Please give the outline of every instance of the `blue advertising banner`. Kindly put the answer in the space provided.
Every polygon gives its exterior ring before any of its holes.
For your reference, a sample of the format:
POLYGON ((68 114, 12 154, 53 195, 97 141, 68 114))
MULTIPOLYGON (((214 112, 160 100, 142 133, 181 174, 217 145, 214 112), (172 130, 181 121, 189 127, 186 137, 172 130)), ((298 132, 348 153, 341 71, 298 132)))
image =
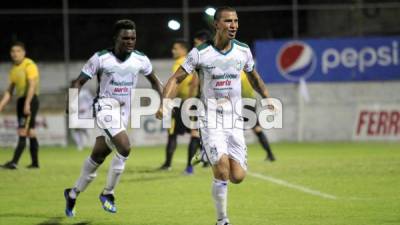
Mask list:
POLYGON ((400 80, 400 69, 399 48, 400 36, 390 36, 388 37, 339 38, 335 39, 314 39, 292 40, 278 40, 272 41, 260 40, 255 42, 255 51, 257 62, 257 69, 262 76, 265 82, 283 82, 298 81, 302 78, 308 81, 315 82, 324 82, 371 81, 400 80))

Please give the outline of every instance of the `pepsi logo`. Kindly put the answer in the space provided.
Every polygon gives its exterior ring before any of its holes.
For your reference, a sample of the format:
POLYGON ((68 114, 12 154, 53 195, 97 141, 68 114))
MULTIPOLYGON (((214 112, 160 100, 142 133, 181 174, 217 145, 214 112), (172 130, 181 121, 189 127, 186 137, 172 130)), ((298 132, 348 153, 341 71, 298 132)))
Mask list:
POLYGON ((297 41, 292 41, 283 45, 279 51, 276 60, 276 64, 279 71, 282 76, 289 80, 296 81, 300 80, 301 78, 305 79, 312 75, 316 67, 317 61, 313 49, 307 44, 303 42, 297 41))

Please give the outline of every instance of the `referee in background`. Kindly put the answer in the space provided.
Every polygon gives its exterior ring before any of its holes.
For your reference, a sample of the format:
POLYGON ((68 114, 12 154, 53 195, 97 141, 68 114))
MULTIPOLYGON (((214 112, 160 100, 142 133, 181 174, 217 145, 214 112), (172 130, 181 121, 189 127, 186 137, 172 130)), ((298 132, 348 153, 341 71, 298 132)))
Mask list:
POLYGON ((37 67, 33 60, 25 57, 26 52, 24 43, 20 42, 14 42, 11 47, 10 53, 13 64, 9 74, 9 84, 0 102, 0 113, 10 100, 15 88, 18 97, 17 102, 18 135, 19 137, 17 146, 16 146, 12 160, 4 164, 3 167, 7 169, 17 169, 17 165, 26 145, 26 139, 30 138, 30 151, 32 163, 27 167, 32 169, 39 168, 38 155, 39 145, 36 136, 35 129, 35 120, 39 107, 39 102, 38 98, 39 90, 39 72, 37 67))

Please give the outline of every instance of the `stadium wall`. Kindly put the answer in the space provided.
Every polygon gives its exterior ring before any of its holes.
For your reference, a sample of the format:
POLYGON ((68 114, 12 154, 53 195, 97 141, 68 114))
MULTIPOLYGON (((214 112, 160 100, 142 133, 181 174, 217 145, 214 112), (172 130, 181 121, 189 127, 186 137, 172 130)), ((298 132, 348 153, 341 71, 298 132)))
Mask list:
MULTIPOLYGON (((298 85, 294 83, 277 83, 268 85, 271 95, 281 100, 283 104, 283 129, 266 130, 269 140, 274 141, 342 141, 365 140, 400 140, 400 94, 400 81, 388 81, 386 82, 378 82, 312 83, 306 84, 311 99, 306 103, 299 95, 298 85)), ((61 93, 65 90, 66 84, 64 64, 51 62, 47 63, 38 62, 41 74, 42 111, 49 107, 63 115, 64 99, 61 93)), ((170 75, 172 60, 153 60, 154 70, 164 83, 170 75)), ((150 143, 137 143, 141 145, 166 143, 165 136, 162 131, 151 134, 144 130, 136 131, 137 136, 157 135, 146 140, 155 140, 150 143)), ((6 79, 10 64, 0 63, 0 73, 2 77, 0 84, 0 88, 3 92, 7 84, 6 79)), ((71 78, 76 77, 85 62, 72 62, 70 66, 71 78)), ((149 87, 146 80, 141 77, 138 87, 149 87)), ((247 141, 251 142, 256 140, 249 131, 247 141)), ((96 82, 89 82, 88 86, 94 92, 96 82)), ((12 106, 7 108, 11 113, 15 108, 12 106)), ((182 141, 187 142, 187 136, 182 141)))

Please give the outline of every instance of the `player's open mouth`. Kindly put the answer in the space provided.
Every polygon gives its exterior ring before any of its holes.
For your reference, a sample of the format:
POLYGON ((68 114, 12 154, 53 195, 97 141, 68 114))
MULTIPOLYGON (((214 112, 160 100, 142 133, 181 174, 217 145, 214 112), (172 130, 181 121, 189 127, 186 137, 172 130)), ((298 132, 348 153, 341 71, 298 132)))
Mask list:
POLYGON ((228 31, 228 35, 231 37, 235 37, 236 33, 236 31, 228 31))

